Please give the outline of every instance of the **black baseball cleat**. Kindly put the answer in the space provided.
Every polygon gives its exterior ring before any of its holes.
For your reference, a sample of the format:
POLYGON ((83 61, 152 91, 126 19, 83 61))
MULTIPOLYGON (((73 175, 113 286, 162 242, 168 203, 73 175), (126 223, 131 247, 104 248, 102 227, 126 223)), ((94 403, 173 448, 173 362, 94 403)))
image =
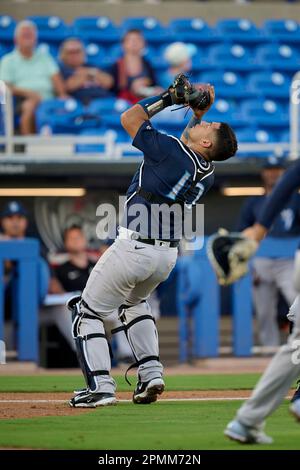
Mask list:
POLYGON ((293 402, 299 399, 300 399, 300 380, 298 380, 297 383, 297 387, 291 400, 291 402, 293 402))
POLYGON ((85 391, 87 392, 82 392, 74 396, 69 402, 70 407, 87 408, 95 408, 99 406, 104 406, 113 405, 117 404, 117 400, 114 394, 110 393, 93 393, 89 391, 85 391))
POLYGON ((133 403, 138 404, 149 404, 156 401, 158 396, 162 394, 164 390, 165 386, 163 379, 161 378, 155 378, 147 382, 143 382, 139 381, 133 394, 133 403))

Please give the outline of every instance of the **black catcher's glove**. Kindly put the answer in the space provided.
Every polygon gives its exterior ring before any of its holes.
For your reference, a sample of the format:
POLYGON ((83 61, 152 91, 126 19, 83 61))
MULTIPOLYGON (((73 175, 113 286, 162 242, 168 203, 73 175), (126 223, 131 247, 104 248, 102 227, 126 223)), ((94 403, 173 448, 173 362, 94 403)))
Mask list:
POLYGON ((249 268, 249 260, 256 250, 258 245, 256 241, 247 238, 241 233, 230 233, 224 229, 219 229, 219 232, 210 237, 207 244, 207 254, 210 262, 217 276, 220 285, 227 285, 231 284, 246 274, 249 268))
POLYGON ((199 89, 192 85, 188 78, 182 73, 181 73, 176 76, 172 85, 168 90, 170 94, 172 100, 172 104, 181 104, 189 106, 195 111, 200 110, 206 109, 209 105, 211 100, 209 91, 205 88, 199 89))

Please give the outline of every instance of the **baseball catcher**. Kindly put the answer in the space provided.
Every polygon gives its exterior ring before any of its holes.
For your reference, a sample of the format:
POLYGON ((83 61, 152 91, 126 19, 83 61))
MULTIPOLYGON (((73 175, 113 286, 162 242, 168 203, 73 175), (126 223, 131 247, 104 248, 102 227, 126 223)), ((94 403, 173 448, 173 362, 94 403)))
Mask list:
POLYGON ((168 277, 176 263, 179 241, 177 227, 181 225, 186 213, 183 207, 188 211, 203 198, 212 185, 214 178, 214 160, 225 160, 234 155, 237 149, 236 138, 231 128, 225 123, 208 123, 200 120, 214 102, 214 89, 209 84, 195 89, 186 76, 179 74, 173 84, 161 95, 144 99, 121 115, 121 124, 133 140, 133 145, 143 152, 144 157, 128 189, 123 219, 120 225, 118 237, 98 262, 91 273, 81 297, 70 300, 69 305, 73 318, 73 336, 76 344, 79 362, 86 381, 86 389, 76 394, 69 402, 71 407, 92 407, 116 404, 116 383, 110 374, 111 364, 108 341, 104 330, 103 319, 117 309, 136 362, 138 382, 133 394, 133 402, 138 405, 154 402, 164 389, 163 366, 160 360, 156 325, 147 300, 151 292, 168 277), (192 108, 193 115, 180 139, 158 132, 153 126, 150 119, 165 108, 175 105, 192 108), (137 209, 143 217, 136 222, 133 215, 137 209), (154 217, 158 206, 162 216, 154 217), (164 217, 164 211, 167 207, 169 216, 164 217), (170 218, 170 207, 174 216, 170 218))

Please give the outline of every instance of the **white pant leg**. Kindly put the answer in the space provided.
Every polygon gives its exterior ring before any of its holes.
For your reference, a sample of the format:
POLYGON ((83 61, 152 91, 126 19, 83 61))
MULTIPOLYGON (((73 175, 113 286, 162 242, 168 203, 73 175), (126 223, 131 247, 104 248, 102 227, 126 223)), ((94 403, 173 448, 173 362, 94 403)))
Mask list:
POLYGON ((293 382, 300 374, 300 294, 295 301, 296 312, 295 317, 295 322, 293 332, 289 337, 287 344, 282 346, 273 358, 255 388, 251 396, 242 406, 238 411, 237 415, 237 419, 244 424, 250 426, 260 426, 266 418, 277 409, 286 395, 293 382))

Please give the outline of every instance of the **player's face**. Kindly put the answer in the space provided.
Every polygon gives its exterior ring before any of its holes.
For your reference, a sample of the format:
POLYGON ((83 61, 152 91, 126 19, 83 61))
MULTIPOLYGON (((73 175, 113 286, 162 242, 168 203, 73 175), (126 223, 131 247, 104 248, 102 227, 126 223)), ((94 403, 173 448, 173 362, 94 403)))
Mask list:
POLYGON ((77 229, 74 229, 67 232, 65 240, 65 245, 66 251, 70 252, 71 253, 79 253, 86 250, 87 246, 87 243, 86 238, 84 234, 81 230, 77 229))
POLYGON ((189 132, 189 140, 194 143, 203 143, 208 142, 212 143, 214 138, 214 131, 218 129, 219 129, 221 124, 217 122, 211 122, 201 121, 201 123, 191 128, 189 132))
POLYGON ((15 214, 15 215, 4 217, 1 222, 2 228, 4 235, 10 238, 24 238, 26 233, 27 225, 27 219, 23 215, 15 214))

